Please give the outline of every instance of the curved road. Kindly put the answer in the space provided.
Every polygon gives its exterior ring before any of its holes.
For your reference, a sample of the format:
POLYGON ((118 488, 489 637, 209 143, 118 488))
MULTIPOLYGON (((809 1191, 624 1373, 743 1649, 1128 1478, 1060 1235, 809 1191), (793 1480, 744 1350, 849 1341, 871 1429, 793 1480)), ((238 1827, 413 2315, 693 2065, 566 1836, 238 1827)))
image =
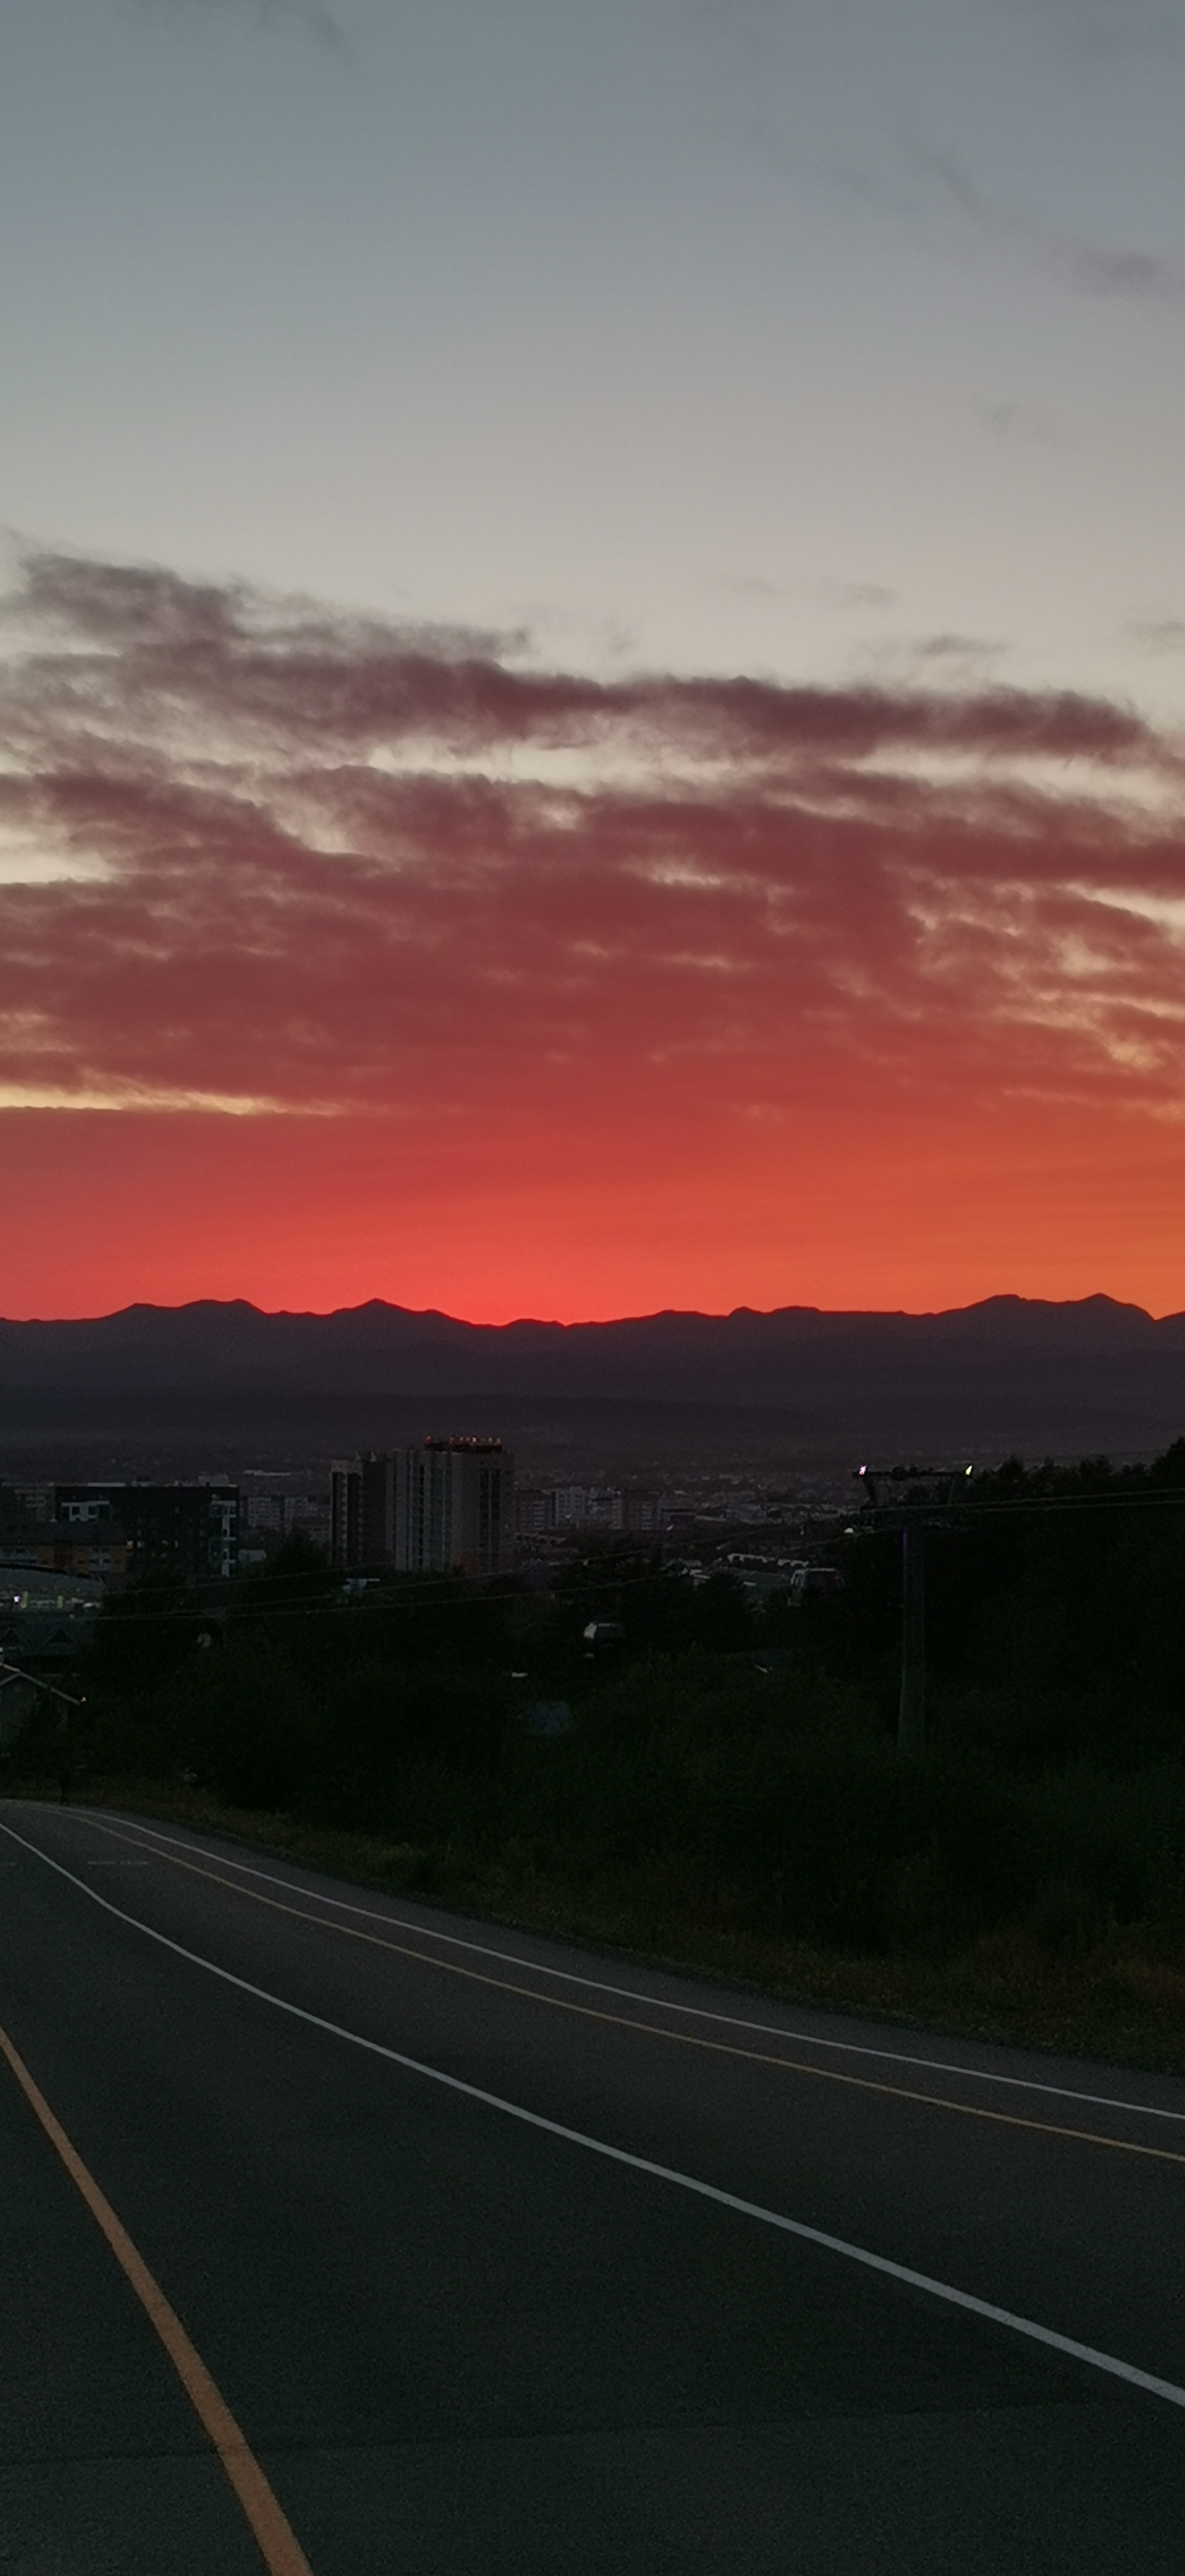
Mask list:
POLYGON ((295 1865, 177 1828, 8 1800, 0 1814, 0 2568, 12 2576, 498 2576, 1053 2576, 1177 2576, 1185 2556, 1185 2084, 809 2014, 344 1886, 295 1865))

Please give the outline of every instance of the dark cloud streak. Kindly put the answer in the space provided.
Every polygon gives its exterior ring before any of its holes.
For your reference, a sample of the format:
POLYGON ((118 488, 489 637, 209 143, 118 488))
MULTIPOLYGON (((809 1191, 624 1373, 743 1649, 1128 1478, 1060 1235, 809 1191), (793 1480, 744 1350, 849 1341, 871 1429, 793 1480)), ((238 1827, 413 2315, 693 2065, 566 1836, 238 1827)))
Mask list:
POLYGON ((1010 206, 988 194, 950 151, 918 147, 912 154, 917 166, 980 233, 1033 256, 1079 291, 1099 297, 1113 297, 1180 305, 1185 299, 1185 266, 1180 259, 1160 251, 1101 243, 1067 231, 1028 208, 1010 206))
POLYGON ((322 0, 136 0, 140 13, 183 18, 230 16, 267 30, 291 27, 327 51, 345 57, 350 53, 350 40, 345 27, 322 0))

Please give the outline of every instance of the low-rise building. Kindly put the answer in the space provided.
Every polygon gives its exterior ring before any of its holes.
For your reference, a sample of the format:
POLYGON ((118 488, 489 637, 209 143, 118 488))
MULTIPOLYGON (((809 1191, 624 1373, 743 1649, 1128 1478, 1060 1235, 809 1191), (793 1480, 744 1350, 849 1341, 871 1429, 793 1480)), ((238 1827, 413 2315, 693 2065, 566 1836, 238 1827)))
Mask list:
POLYGON ((630 1486, 624 1488, 614 1496, 611 1526, 626 1532, 656 1532, 662 1529, 665 1517, 663 1498, 660 1494, 643 1488, 630 1486))
POLYGON ((3 1561, 7 1567, 37 1568, 44 1572, 70 1574, 99 1579, 116 1588, 127 1580, 130 1548, 120 1525, 106 1521, 85 1529, 50 1521, 29 1524, 15 1537, 5 1541, 3 1561))
POLYGON ((67 1661, 79 1650, 101 1609, 106 1587, 99 1578, 67 1571, 59 1572, 6 1559, 0 1560, 0 1661, 7 1657, 19 1668, 30 1662, 37 1664, 67 1661))
POLYGON ((119 1530, 126 1545, 125 1569, 129 1579, 162 1578, 195 1587, 211 1580, 230 1580, 238 1570, 239 1492, 236 1486, 213 1478, 193 1484, 157 1484, 118 1481, 56 1486, 55 1519, 79 1539, 103 1543, 107 1534, 119 1530))

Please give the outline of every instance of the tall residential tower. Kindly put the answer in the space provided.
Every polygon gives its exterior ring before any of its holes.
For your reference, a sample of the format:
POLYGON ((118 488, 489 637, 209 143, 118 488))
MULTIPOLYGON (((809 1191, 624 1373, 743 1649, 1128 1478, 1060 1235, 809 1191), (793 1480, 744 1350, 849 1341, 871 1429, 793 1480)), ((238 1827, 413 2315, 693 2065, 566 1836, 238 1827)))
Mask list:
POLYGON ((489 1575, 508 1569, 514 1560, 514 1461, 498 1439, 471 1437, 428 1438, 422 1446, 335 1460, 332 1464, 332 1551, 335 1564, 387 1563, 402 1571, 445 1571, 453 1567, 469 1574, 489 1575))

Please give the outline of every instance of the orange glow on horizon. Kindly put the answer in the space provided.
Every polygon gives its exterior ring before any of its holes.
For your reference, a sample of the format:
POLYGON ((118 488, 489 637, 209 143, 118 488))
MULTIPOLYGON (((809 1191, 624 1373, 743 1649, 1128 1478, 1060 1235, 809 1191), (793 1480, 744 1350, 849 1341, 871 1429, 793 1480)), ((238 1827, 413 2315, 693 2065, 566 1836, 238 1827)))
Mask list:
POLYGON ((1117 1118, 919 1116, 907 1122, 817 1111, 792 1132, 697 1119, 682 1130, 538 1131, 526 1156, 520 1138, 440 1136, 410 1156, 404 1131, 386 1124, 135 1115, 28 1113, 8 1118, 3 1311, 8 1317, 94 1315, 130 1304, 242 1298, 268 1310, 326 1311, 375 1299, 496 1324, 527 1315, 560 1321, 601 1320, 673 1307, 711 1312, 793 1305, 933 1311, 1005 1292, 1061 1300, 1102 1292, 1161 1314, 1185 1309, 1185 1143, 1178 1129, 1117 1118))

